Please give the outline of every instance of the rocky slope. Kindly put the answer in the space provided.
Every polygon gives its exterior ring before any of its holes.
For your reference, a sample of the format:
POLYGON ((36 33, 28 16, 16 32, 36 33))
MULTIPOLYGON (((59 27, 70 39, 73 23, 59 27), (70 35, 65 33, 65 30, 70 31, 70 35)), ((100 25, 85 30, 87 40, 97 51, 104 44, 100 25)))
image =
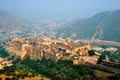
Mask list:
POLYGON ((59 37, 62 33, 64 37, 78 38, 91 39, 91 38, 94 39, 100 39, 109 40, 116 41, 120 41, 119 38, 120 40, 120 31, 119 33, 120 27, 120 10, 115 10, 117 11, 105 11, 97 14, 87 19, 81 20, 78 21, 72 24, 68 25, 65 27, 61 29, 59 29, 57 30, 59 37))
POLYGON ((11 14, 12 13, 10 13, 6 11, 2 11, 4 10, 0 11, 0 29, 9 30, 24 30, 29 27, 30 27, 30 23, 29 23, 23 19, 21 19, 21 18, 11 14))

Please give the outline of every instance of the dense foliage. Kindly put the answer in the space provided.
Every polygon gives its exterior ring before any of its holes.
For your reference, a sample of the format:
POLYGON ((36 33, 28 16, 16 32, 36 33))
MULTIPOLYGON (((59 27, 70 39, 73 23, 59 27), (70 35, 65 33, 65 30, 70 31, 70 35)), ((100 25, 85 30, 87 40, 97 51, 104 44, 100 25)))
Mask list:
POLYGON ((5 57, 9 56, 8 52, 5 50, 6 49, 1 46, 0 47, 0 55, 1 57, 5 57))
POLYGON ((105 54, 101 54, 100 58, 98 59, 97 64, 103 63, 102 62, 106 57, 106 55, 105 54))
POLYGON ((60 60, 57 62, 53 61, 55 60, 48 59, 44 59, 35 61, 29 59, 31 58, 28 57, 26 58, 20 62, 22 65, 26 65, 33 69, 40 74, 42 74, 52 79, 53 80, 74 80, 76 79, 81 80, 79 79, 86 80, 100 80, 98 79, 102 80, 102 78, 98 78, 95 73, 94 70, 95 69, 84 65, 75 65, 71 62, 73 61, 65 60, 60 60))
MULTIPOLYGON (((13 62, 14 65, 10 67, 5 67, 4 70, 0 70, 0 74, 5 74, 9 76, 13 76, 13 80, 17 80, 19 78, 29 77, 33 77, 40 74, 40 75, 44 75, 48 77, 53 80, 76 80, 74 79, 79 80, 104 80, 104 78, 100 77, 97 76, 95 72, 95 70, 99 70, 104 72, 104 70, 102 70, 95 68, 84 65, 74 65, 72 61, 66 60, 58 60, 56 63, 55 61, 51 59, 47 59, 43 58, 42 60, 32 60, 27 56, 25 56, 27 57, 22 60, 18 58, 12 57, 12 58, 16 59, 13 62), (17 75, 16 73, 17 71, 17 75)), ((105 52, 100 53, 103 54, 100 57, 98 61, 98 63, 100 63, 105 59, 106 55, 110 56, 114 54, 112 54, 110 53, 105 51, 105 52)), ((104 65, 116 68, 119 68, 119 65, 117 65, 109 63, 102 63, 104 65)), ((118 75, 113 75, 111 76, 107 76, 109 77, 105 79, 111 80, 111 78, 113 78, 117 76, 116 80, 120 79, 118 75)), ((8 54, 3 47, 0 47, 0 51, 3 53, 6 53, 3 55, 2 56, 6 55, 5 54, 9 55, 8 54)), ((94 55, 94 51, 92 49, 90 52, 89 50, 89 55, 94 55)), ((118 55, 117 53, 116 55, 118 55)))
POLYGON ((34 70, 29 67, 25 65, 15 64, 15 65, 8 67, 6 67, 2 70, 0 70, 0 74, 4 74, 8 76, 14 76, 10 79, 15 80, 19 79, 17 78, 22 78, 23 79, 25 77, 33 77, 38 74, 34 71, 34 70))
POLYGON ((113 52, 108 51, 104 51, 100 53, 106 55, 109 57, 110 61, 116 62, 114 61, 116 61, 120 62, 120 52, 119 51, 113 52))
POLYGON ((95 51, 94 50, 90 50, 88 51, 89 55, 90 56, 91 56, 95 55, 95 51))
POLYGON ((120 63, 107 62, 105 62, 101 64, 103 64, 103 65, 111 67, 120 69, 120 63))
MULTIPOLYGON (((96 69, 92 67, 90 67, 83 65, 75 65, 71 62, 73 61, 65 60, 58 60, 58 62, 53 61, 55 60, 47 59, 43 58, 42 60, 35 60, 37 61, 32 60, 28 57, 27 57, 22 60, 18 59, 17 58, 15 62, 14 60, 14 65, 10 67, 5 67, 4 70, 0 70, 1 75, 2 74, 5 74, 9 76, 9 75, 13 76, 13 80, 17 80, 19 78, 29 77, 33 77, 40 74, 40 75, 44 75, 48 77, 52 80, 76 80, 74 79, 79 80, 104 80, 104 78, 102 77, 98 77, 95 72, 96 69)), ((116 76, 117 75, 113 75, 112 77, 111 75, 112 78, 116 76)), ((119 78, 118 76, 116 80, 120 79, 119 78)), ((108 80, 109 80, 110 77, 109 77, 108 75, 108 80)), ((106 77, 105 79, 107 79, 106 77)))

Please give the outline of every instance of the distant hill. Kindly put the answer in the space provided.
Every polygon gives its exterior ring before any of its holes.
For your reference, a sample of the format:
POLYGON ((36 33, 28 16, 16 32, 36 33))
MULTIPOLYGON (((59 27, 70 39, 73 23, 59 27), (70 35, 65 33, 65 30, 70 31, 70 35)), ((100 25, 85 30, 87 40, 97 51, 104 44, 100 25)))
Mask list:
POLYGON ((78 20, 77 22, 70 24, 67 25, 67 26, 57 30, 58 33, 57 36, 61 36, 62 33, 62 37, 80 38, 89 39, 100 39, 109 40, 116 41, 120 41, 120 21, 119 23, 120 19, 120 10, 115 10, 117 11, 105 11, 97 14, 87 19, 82 20, 78 20))
POLYGON ((12 13, 6 12, 8 11, 1 10, 0 13, 0 29, 3 30, 24 30, 29 27, 30 27, 30 23, 29 23, 23 19, 20 18, 16 16, 11 14, 12 13))

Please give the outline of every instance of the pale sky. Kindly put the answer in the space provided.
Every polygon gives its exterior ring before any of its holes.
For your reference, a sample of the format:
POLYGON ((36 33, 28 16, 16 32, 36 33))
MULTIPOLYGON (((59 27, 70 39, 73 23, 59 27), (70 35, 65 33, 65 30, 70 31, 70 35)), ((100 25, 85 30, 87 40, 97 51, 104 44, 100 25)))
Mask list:
POLYGON ((95 14, 103 11, 108 10, 113 11, 111 10, 116 10, 120 9, 120 0, 0 0, 0 10, 5 10, 14 14, 24 17, 31 17, 35 16, 44 17, 73 17, 84 18, 89 17, 95 14))

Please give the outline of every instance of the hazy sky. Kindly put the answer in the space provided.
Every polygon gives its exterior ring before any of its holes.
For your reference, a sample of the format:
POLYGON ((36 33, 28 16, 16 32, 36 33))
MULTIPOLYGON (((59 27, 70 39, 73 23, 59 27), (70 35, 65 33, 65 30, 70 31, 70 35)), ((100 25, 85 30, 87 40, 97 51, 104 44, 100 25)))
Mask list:
POLYGON ((80 18, 89 17, 99 12, 101 12, 107 10, 115 10, 120 9, 120 0, 0 0, 0 9, 2 10, 6 10, 17 15, 24 17, 28 17, 32 16, 31 17, 35 16, 46 17, 76 17, 80 18))

